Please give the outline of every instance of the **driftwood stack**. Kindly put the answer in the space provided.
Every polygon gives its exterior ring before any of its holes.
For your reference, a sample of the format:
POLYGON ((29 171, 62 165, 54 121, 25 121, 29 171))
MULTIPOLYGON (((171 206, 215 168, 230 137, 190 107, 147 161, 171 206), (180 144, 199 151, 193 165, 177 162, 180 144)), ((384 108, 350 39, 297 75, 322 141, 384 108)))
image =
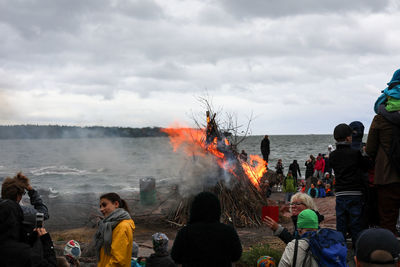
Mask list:
MULTIPOLYGON (((228 185, 223 181, 218 181, 214 187, 205 188, 205 191, 209 191, 214 193, 219 197, 221 205, 221 221, 227 224, 232 224, 236 227, 250 227, 259 226, 262 224, 261 217, 262 206, 267 206, 267 199, 249 180, 243 172, 243 175, 232 177, 231 181, 228 185)), ((186 224, 189 218, 190 205, 193 199, 193 195, 192 197, 181 198, 175 209, 171 210, 167 220, 178 226, 186 224)))
MULTIPOLYGON (((253 185, 245 173, 241 164, 242 159, 240 159, 237 149, 239 143, 228 142, 227 137, 232 135, 229 130, 221 131, 215 119, 216 114, 209 109, 206 113, 207 123, 205 130, 204 151, 206 153, 210 152, 209 147, 215 144, 219 154, 216 158, 216 161, 224 161, 228 159, 234 165, 234 172, 225 171, 225 175, 230 175, 229 183, 224 180, 220 180, 220 177, 216 177, 213 186, 205 188, 203 190, 213 192, 218 196, 220 200, 222 212, 221 221, 228 224, 232 224, 237 227, 242 227, 259 226, 262 224, 261 217, 262 206, 267 206, 267 200, 262 185, 253 185)), ((168 217, 168 221, 173 224, 180 226, 186 224, 189 218, 189 211, 193 196, 185 197, 180 199, 175 209, 171 211, 168 217)), ((207 101, 206 102, 207 106, 210 107, 207 101)), ((208 186, 211 183, 207 182, 208 186)))

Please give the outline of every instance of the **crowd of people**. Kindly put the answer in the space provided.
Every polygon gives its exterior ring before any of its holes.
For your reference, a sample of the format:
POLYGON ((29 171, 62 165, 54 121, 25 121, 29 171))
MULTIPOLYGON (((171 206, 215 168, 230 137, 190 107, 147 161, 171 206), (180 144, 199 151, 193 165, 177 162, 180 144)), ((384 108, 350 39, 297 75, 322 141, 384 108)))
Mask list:
MULTIPOLYGON (((371 125, 366 144, 362 143, 364 125, 357 120, 348 125, 343 123, 336 126, 333 131, 336 147, 329 146, 326 154, 320 154, 315 158, 312 154, 305 162, 306 169, 304 181, 300 181, 301 173, 297 159, 290 164, 287 175, 283 178, 284 168, 281 158, 276 164, 276 174, 282 176, 281 181, 286 201, 289 205, 293 224, 292 232, 268 216, 263 218, 265 225, 287 245, 278 266, 347 266, 348 249, 346 245, 346 239, 350 239, 354 253, 354 260, 357 266, 400 266, 400 247, 396 225, 399 217, 400 197, 400 70, 397 70, 375 105, 376 114, 371 125), (336 230, 319 227, 324 218, 319 212, 313 198, 336 196, 336 230)), ((94 237, 94 248, 98 267, 117 266, 167 266, 230 266, 242 257, 242 244, 234 227, 220 222, 221 212, 220 199, 214 194, 206 191, 197 194, 191 204, 188 223, 179 230, 173 243, 171 251, 168 250, 169 239, 164 233, 155 233, 152 237, 154 253, 147 257, 138 257, 138 246, 134 241, 135 223, 131 217, 127 202, 116 193, 112 192, 101 195, 99 199, 99 209, 103 216, 94 237)), ((0 205, 0 265, 7 267, 30 266, 80 266, 81 247, 78 241, 70 240, 65 245, 63 255, 56 256, 51 236, 44 227, 44 221, 50 218, 49 210, 26 176, 18 172, 14 177, 8 177, 2 182, 0 205), (31 206, 20 206, 21 199, 28 192, 31 206)), ((268 163, 270 151, 270 138, 266 134, 261 144, 261 150, 264 160, 268 163)), ((257 261, 258 266, 274 266, 278 263, 266 254, 257 261)), ((244 160, 248 155, 242 150, 244 160)))

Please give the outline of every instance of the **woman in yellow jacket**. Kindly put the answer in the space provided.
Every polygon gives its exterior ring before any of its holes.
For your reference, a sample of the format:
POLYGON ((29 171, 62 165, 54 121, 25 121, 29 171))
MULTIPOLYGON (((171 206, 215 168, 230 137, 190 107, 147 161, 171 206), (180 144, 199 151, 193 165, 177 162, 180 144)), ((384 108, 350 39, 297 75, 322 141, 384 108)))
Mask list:
POLYGON ((129 214, 128 206, 125 200, 121 199, 119 195, 115 193, 108 193, 100 196, 100 210, 105 218, 99 223, 99 227, 95 235, 95 246, 97 255, 98 267, 124 266, 129 267, 131 266, 131 259, 133 243, 133 236, 135 225, 129 214))

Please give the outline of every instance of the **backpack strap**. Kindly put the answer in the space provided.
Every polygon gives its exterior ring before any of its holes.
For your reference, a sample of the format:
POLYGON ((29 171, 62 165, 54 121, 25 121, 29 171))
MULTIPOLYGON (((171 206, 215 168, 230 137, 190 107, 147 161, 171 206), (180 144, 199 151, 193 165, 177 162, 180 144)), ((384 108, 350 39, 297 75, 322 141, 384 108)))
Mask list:
POLYGON ((294 266, 296 266, 297 259, 298 249, 298 240, 299 239, 295 238, 295 242, 294 253, 293 262, 292 266, 296 267, 294 266))
MULTIPOLYGON (((309 250, 310 252, 310 247, 308 247, 306 251, 306 254, 303 261, 302 266, 302 267, 306 267, 306 263, 308 258, 309 258, 310 255, 309 250)), ((311 256, 312 258, 312 255, 311 256)))

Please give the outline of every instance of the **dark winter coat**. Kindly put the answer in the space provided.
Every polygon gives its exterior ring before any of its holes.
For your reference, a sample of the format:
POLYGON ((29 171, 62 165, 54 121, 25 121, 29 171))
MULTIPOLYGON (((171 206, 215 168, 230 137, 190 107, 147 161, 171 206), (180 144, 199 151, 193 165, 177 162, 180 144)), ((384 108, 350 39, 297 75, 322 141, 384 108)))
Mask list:
POLYGON ((154 253, 150 255, 151 256, 147 258, 146 263, 146 267, 175 267, 177 266, 174 262, 170 256, 168 252, 164 252, 166 253, 154 253))
POLYGON ((41 247, 37 249, 22 241, 25 234, 22 227, 23 215, 22 209, 18 203, 12 200, 1 200, 0 205, 0 252, 1 266, 26 266, 55 267, 57 263, 53 245, 49 234, 48 233, 40 237, 37 242, 34 243, 41 247))
POLYGON ((336 193, 343 191, 359 191, 363 192, 365 190, 367 181, 365 181, 364 173, 368 170, 369 166, 369 161, 367 157, 363 157, 360 151, 351 149, 351 145, 347 143, 341 142, 336 144, 336 150, 330 154, 330 164, 333 169, 335 173, 335 189, 336 193))
POLYGON ((221 207, 218 199, 214 194, 207 192, 203 192, 196 196, 192 204, 190 212, 190 217, 188 225, 179 230, 173 244, 171 256, 175 263, 180 264, 184 267, 195 266, 231 266, 231 263, 239 260, 242 253, 242 248, 240 240, 234 228, 219 222, 221 214, 221 207))
POLYGON ((20 241, 21 235, 21 223, 23 219, 23 215, 22 210, 18 203, 12 200, 0 200, 0 256, 1 266, 8 267, 20 267, 31 266, 31 259, 30 257, 31 249, 29 245, 20 241))
POLYGON ((300 168, 296 160, 294 160, 292 164, 289 165, 289 171, 293 171, 292 172, 293 177, 297 179, 297 172, 301 178, 301 173, 300 168))
POLYGON ((314 165, 311 161, 309 162, 306 161, 305 163, 306 169, 305 179, 306 178, 311 177, 313 175, 314 169, 314 165))
MULTIPOLYGON (((384 185, 396 183, 400 183, 400 174, 397 174, 395 167, 391 165, 389 159, 386 154, 384 150, 389 151, 391 145, 392 137, 392 123, 383 116, 381 115, 376 115, 373 120, 370 127, 366 148, 366 152, 370 157, 375 159, 375 171, 374 184, 380 185, 384 185)), ((392 112, 392 120, 396 121, 396 112, 392 112)))
POLYGON ((268 138, 264 138, 261 143, 261 146, 260 146, 262 154, 264 157, 268 157, 268 156, 270 153, 270 140, 268 138))
POLYGON ((352 137, 352 141, 351 148, 357 150, 361 150, 362 146, 362 141, 364 133, 364 125, 359 121, 354 121, 349 124, 350 128, 353 130, 352 137))

